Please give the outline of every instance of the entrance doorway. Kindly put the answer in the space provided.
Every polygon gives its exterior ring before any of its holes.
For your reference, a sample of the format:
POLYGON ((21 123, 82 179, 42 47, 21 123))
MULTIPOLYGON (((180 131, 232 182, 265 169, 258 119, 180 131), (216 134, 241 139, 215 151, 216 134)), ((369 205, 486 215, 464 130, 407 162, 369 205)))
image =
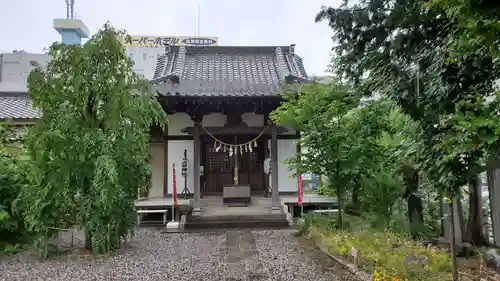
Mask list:
MULTIPOLYGON (((265 145, 267 142, 261 139, 257 140, 257 147, 252 147, 252 152, 234 153, 230 157, 228 151, 224 152, 222 148, 217 152, 214 146, 214 140, 207 136, 203 138, 202 164, 204 168, 203 180, 201 189, 202 195, 207 195, 222 194, 224 185, 234 184, 234 170, 236 163, 238 167, 238 175, 239 185, 249 185, 253 194, 263 194, 265 191, 263 163, 265 158, 265 145)), ((215 136, 220 140, 230 144, 242 144, 251 140, 256 136, 215 136)))

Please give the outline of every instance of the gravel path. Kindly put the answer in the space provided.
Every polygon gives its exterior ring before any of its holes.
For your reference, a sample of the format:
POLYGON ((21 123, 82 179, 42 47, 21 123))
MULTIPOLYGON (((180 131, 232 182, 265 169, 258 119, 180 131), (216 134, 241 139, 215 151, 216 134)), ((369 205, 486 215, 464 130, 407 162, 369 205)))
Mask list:
POLYGON ((207 233, 160 234, 156 229, 140 229, 132 241, 118 253, 110 257, 97 259, 83 258, 76 259, 67 257, 40 262, 28 254, 20 254, 2 261, 0 265, 0 280, 13 281, 45 280, 58 281, 122 280, 147 281, 159 280, 220 281, 308 281, 333 281, 348 280, 339 276, 338 269, 334 269, 326 257, 316 251, 301 246, 298 238, 293 237, 293 230, 263 230, 259 231, 241 230, 231 230, 207 233))

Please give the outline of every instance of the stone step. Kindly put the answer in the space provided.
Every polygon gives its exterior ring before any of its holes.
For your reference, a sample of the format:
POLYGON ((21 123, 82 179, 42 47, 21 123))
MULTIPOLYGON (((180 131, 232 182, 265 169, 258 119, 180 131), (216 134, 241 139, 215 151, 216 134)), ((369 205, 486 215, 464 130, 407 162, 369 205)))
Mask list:
POLYGON ((223 214, 217 215, 215 214, 207 216, 202 216, 196 217, 188 216, 187 219, 188 222, 203 222, 224 221, 229 221, 227 222, 236 221, 242 221, 240 222, 249 221, 287 221, 286 213, 273 213, 261 214, 255 213, 257 214, 223 214))
POLYGON ((288 222, 285 218, 285 220, 263 221, 250 221, 252 220, 238 221, 233 220, 227 221, 187 221, 185 225, 185 229, 239 229, 246 228, 244 229, 253 228, 286 228, 290 227, 288 222))

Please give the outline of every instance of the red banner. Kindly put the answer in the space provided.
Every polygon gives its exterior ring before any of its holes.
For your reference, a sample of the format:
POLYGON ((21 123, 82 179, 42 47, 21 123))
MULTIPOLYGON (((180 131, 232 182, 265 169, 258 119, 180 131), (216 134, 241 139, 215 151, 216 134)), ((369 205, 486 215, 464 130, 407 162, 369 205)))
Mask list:
POLYGON ((177 207, 177 197, 176 180, 176 175, 175 162, 173 165, 173 189, 172 193, 173 199, 173 207, 177 207))
POLYGON ((302 180, 302 176, 300 174, 298 177, 298 205, 301 206, 302 206, 303 202, 302 198, 303 196, 302 180))

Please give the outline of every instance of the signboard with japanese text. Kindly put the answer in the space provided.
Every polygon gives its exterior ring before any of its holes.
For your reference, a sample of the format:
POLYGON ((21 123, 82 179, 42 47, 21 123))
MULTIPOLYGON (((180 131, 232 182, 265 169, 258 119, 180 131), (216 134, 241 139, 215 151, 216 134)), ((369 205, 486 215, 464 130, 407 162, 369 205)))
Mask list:
POLYGON ((127 47, 132 46, 157 47, 162 47, 166 45, 177 46, 218 46, 218 38, 216 37, 185 36, 153 36, 131 35, 126 35, 122 40, 123 44, 127 47))

